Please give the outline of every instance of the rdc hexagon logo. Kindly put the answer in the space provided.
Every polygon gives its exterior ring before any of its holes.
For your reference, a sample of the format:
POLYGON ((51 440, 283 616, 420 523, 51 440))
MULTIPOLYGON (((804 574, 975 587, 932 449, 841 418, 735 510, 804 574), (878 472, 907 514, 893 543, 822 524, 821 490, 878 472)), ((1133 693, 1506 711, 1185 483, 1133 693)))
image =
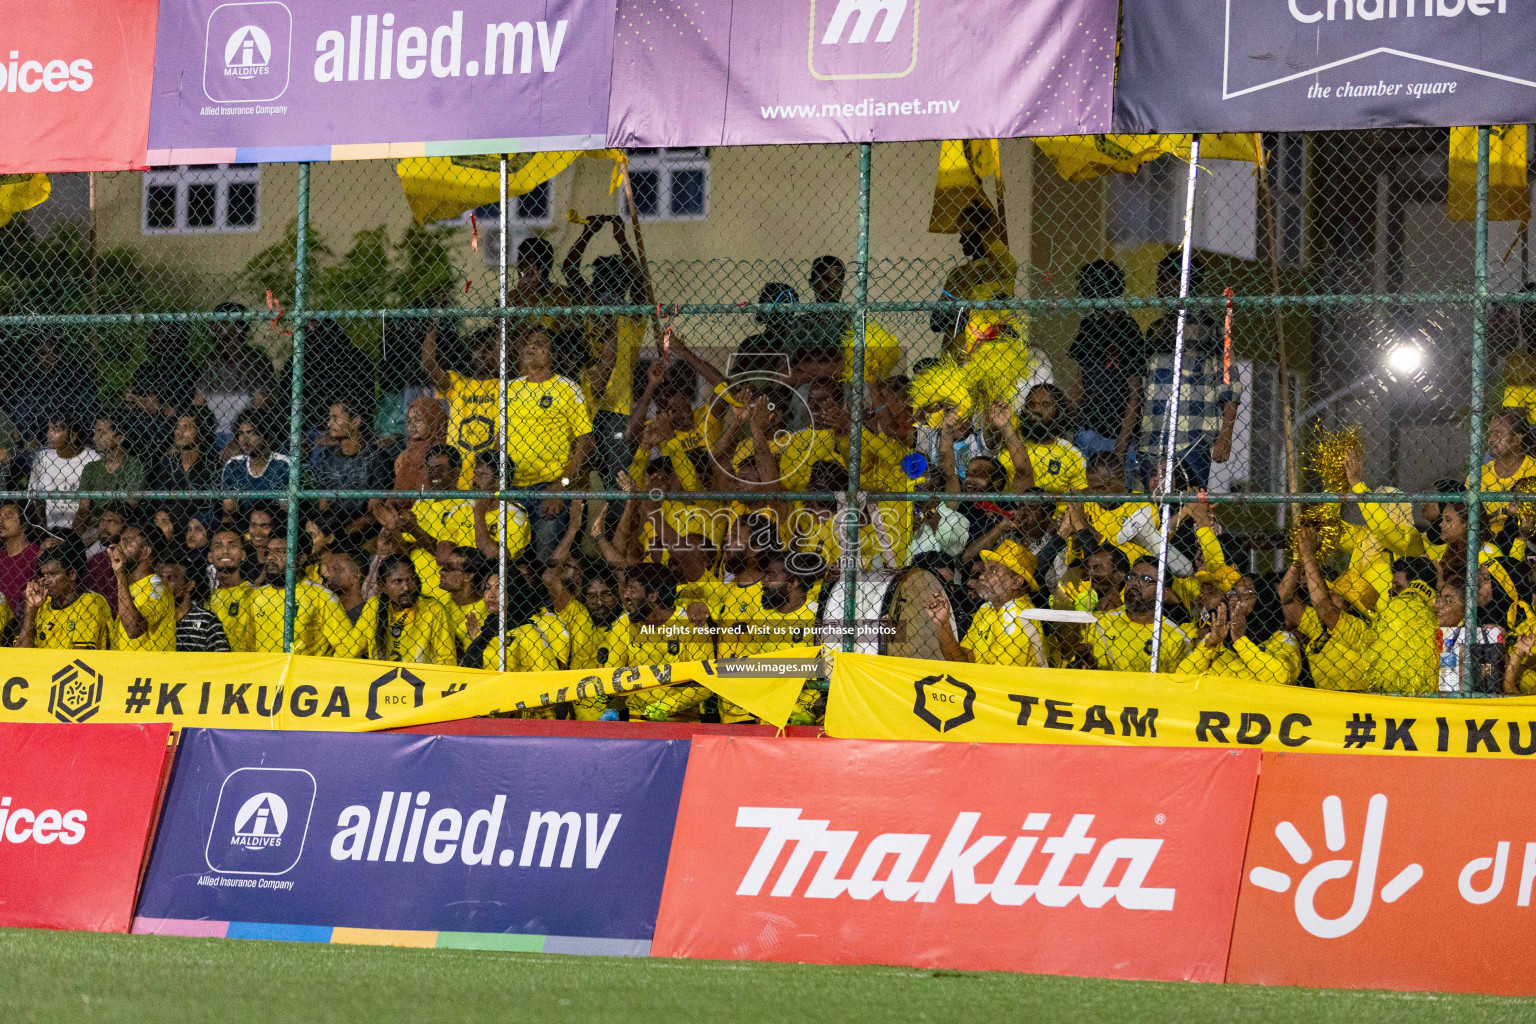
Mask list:
POLYGON ((372 681, 369 687, 369 700, 365 717, 369 720, 382 719, 381 706, 386 710, 398 710, 407 707, 421 707, 424 701, 425 680, 403 667, 388 671, 372 681), (404 687, 392 687, 397 683, 404 684, 404 687))
POLYGON ((100 674, 80 660, 75 660, 54 674, 50 691, 48 709, 59 721, 66 723, 83 723, 99 712, 104 686, 103 680, 100 674))
POLYGON ((916 716, 938 732, 945 733, 974 719, 974 702, 976 694, 972 686, 947 674, 919 678, 915 683, 916 696, 913 711, 916 716))

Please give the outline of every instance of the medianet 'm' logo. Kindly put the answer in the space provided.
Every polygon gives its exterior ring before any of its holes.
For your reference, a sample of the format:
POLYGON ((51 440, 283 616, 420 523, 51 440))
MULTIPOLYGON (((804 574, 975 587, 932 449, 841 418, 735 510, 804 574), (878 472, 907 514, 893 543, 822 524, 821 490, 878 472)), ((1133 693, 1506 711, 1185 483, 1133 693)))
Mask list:
POLYGON ((281 797, 272 792, 261 792, 247 799, 236 815, 234 833, 230 841, 232 845, 250 848, 275 847, 282 845, 282 836, 288 822, 288 807, 281 797))
POLYGON ((205 859, 210 869, 221 874, 277 876, 292 870, 302 856, 317 791, 315 778, 309 771, 295 768, 247 767, 231 771, 222 784, 205 847, 205 859))

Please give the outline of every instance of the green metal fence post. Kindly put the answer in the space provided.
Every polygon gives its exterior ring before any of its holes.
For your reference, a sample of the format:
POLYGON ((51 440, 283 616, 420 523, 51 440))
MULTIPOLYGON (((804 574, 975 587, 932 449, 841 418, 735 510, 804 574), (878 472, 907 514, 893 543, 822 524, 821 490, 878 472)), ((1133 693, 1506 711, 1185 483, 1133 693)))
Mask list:
POLYGON ((294 322, 289 427, 289 451, 290 465, 287 492, 287 517, 285 595, 283 626, 283 648, 286 653, 293 651, 296 602, 298 539, 300 529, 299 504, 301 453, 303 426, 302 406, 303 372, 303 353, 305 333, 304 307, 306 302, 310 183, 311 164, 299 164, 299 180, 295 266, 295 287, 292 317, 294 322))
POLYGON ((1472 321, 1472 368, 1468 478, 1471 483, 1466 495, 1467 539, 1465 614, 1462 633, 1461 684, 1464 694, 1472 689, 1472 662, 1468 656, 1478 634, 1477 601, 1479 568, 1482 467, 1484 455, 1484 378, 1486 370, 1487 268, 1487 241, 1490 135, 1488 126, 1479 126, 1477 140, 1478 145, 1474 245, 1472 321))
POLYGON ((860 507, 862 436, 864 417, 864 380, 866 323, 868 312, 868 272, 872 145, 864 142, 860 147, 857 248, 856 253, 854 344, 849 386, 850 421, 846 535, 842 550, 844 591, 845 651, 855 651, 854 623, 858 615, 858 587, 860 548, 859 515, 860 507))

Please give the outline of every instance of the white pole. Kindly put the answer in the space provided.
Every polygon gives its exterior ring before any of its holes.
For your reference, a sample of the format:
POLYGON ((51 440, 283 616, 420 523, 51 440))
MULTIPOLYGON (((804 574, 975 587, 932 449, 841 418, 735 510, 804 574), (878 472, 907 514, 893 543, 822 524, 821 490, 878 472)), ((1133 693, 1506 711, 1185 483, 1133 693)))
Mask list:
MULTIPOLYGON (((1194 208, 1198 167, 1200 136, 1194 133, 1191 143, 1182 240, 1181 272, 1179 294, 1181 302, 1177 313, 1175 343, 1170 396, 1166 411, 1167 419, 1163 473, 1160 487, 1161 495, 1165 500, 1172 483, 1181 389, 1181 379, 1187 315, 1185 301, 1189 293, 1194 208)), ((1153 674, 1159 672, 1160 647, 1164 616, 1164 596, 1170 528, 1170 505, 1164 500, 1160 502, 1160 536, 1150 669, 1153 674)))
MULTIPOLYGON (((508 521, 505 497, 498 497, 498 572, 499 590, 498 613, 498 669, 506 672, 507 586, 508 569, 507 558, 508 521)), ((499 319, 499 429, 498 486, 502 493, 507 489, 507 444, 508 436, 507 413, 507 355, 508 337, 506 317, 502 315, 499 319)), ((498 307, 505 309, 508 299, 508 160, 504 153, 500 161, 500 206, 498 307)))

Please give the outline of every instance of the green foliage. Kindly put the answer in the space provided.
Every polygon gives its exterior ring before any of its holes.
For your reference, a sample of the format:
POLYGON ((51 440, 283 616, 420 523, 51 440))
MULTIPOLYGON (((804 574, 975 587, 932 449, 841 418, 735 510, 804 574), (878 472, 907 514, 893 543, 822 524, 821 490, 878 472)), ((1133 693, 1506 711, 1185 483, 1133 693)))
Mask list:
MULTIPOLYGON (((450 244, 458 232, 453 228, 409 226, 396 241, 391 241, 387 224, 355 232, 349 247, 339 258, 311 226, 307 246, 310 274, 306 309, 398 309, 452 305, 457 287, 464 279, 464 270, 457 265, 450 244)), ((241 282, 264 297, 268 291, 286 310, 293 307, 298 232, 296 219, 288 224, 283 240, 258 252, 245 266, 241 282)), ((355 346, 377 359, 381 345, 381 329, 377 319, 345 321, 346 329, 355 346)))
MULTIPOLYGON (((161 277, 150 268, 138 252, 121 246, 98 253, 93 266, 88 235, 80 225, 65 221, 45 238, 39 237, 25 217, 17 217, 0 229, 0 314, 61 315, 181 312, 187 308, 161 277)), ((57 326, 0 330, 0 357, 15 361, 29 352, 37 333, 45 330, 94 364, 100 373, 103 399, 118 394, 134 368, 144 358, 147 326, 116 325, 95 327, 57 326)))

